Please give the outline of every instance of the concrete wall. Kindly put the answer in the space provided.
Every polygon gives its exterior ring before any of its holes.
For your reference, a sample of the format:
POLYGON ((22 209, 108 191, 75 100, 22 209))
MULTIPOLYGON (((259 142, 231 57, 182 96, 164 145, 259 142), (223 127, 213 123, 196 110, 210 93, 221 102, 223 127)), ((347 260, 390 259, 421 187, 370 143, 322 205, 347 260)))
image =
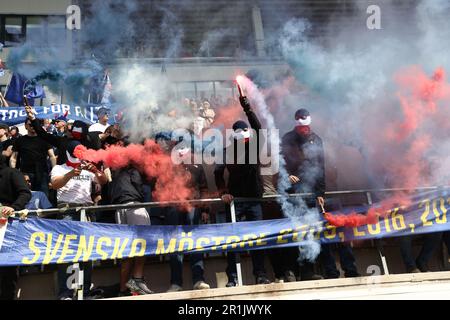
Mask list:
POLYGON ((66 9, 68 6, 72 4, 71 0, 9 0, 0 0, 0 14, 21 14, 26 15, 30 14, 41 15, 59 15, 61 14, 65 15, 66 9))
MULTIPOLYGON (((246 63, 247 62, 208 62, 204 63, 191 61, 193 62, 173 63, 165 65, 167 79, 168 77, 169 81, 178 82, 203 81, 219 81, 234 80, 237 75, 245 73, 251 69, 257 69, 263 72, 269 72, 273 74, 278 74, 283 73, 287 70, 288 66, 284 63, 270 61, 246 63)), ((117 78, 120 69, 125 68, 130 68, 130 64, 135 64, 146 68, 149 74, 160 74, 162 66, 160 63, 148 62, 144 60, 133 61, 120 60, 110 67, 111 80, 114 87, 120 87, 121 83, 121 79, 117 78)), ((60 97, 46 90, 47 97, 42 104, 48 105, 53 101, 60 103, 60 97)), ((12 74, 7 69, 6 75, 0 78, 0 85, 8 85, 12 74)), ((5 48, 3 53, 0 53, 0 59, 6 61, 9 48, 5 48)), ((63 100, 63 104, 68 102, 63 100)))
MULTIPOLYGON (((0 14, 23 15, 42 15, 46 16, 51 15, 60 15, 65 16, 67 7, 72 4, 72 0, 0 0, 0 14)), ((71 59, 72 55, 72 33, 70 30, 66 30, 66 42, 64 48, 65 58, 71 59)), ((0 85, 5 85, 9 84, 11 74, 7 69, 6 75, 0 78, 0 85)), ((3 48, 0 54, 0 59, 6 62, 11 48, 7 48, 3 48)))
MULTIPOLYGON (((43 273, 26 275, 22 275, 19 281, 20 295, 20 299, 56 299, 56 273, 47 271, 43 273)), ((159 293, 165 292, 170 287, 170 269, 167 261, 159 262, 149 262, 146 267, 145 276, 150 287, 154 292, 159 293)), ((225 272, 226 264, 226 259, 222 256, 205 258, 205 280, 210 284, 212 288, 224 288, 227 281, 225 272)), ((359 273, 363 276, 373 275, 367 272, 369 267, 374 265, 379 266, 382 273, 382 266, 379 254, 375 248, 367 247, 356 248, 355 246, 354 251, 357 263, 359 273)), ((92 280, 95 286, 103 286, 116 284, 119 280, 119 270, 117 266, 115 267, 104 267, 94 269, 92 280)), ((399 248, 393 239, 392 243, 385 246, 385 253, 390 274, 400 274, 405 272, 399 248)), ((447 260, 448 258, 447 254, 442 254, 442 247, 435 253, 429 264, 430 271, 437 271, 450 270, 447 260), (445 263, 441 263, 444 257, 445 263)), ((242 268, 244 285, 250 285, 254 284, 254 278, 252 274, 252 266, 250 256, 244 255, 242 259, 242 268)), ((184 290, 192 290, 192 285, 189 262, 185 260, 183 277, 184 279, 184 290)), ((269 279, 274 280, 273 272, 268 259, 266 259, 266 268, 268 272, 269 279)), ((421 248, 420 247, 416 245, 413 251, 416 256, 421 248)), ((336 255, 337 261, 337 267, 340 268, 338 255, 336 255)), ((343 276, 343 272, 341 272, 341 279, 343 276)), ((320 272, 320 268, 316 271, 320 272)))
MULTIPOLYGON (((170 81, 178 82, 197 81, 217 81, 234 80, 237 75, 246 73, 249 69, 257 69, 263 72, 268 72, 272 74, 276 74, 286 72, 288 65, 282 62, 266 60, 246 62, 247 61, 223 61, 217 60, 211 61, 207 60, 187 59, 180 59, 179 62, 165 64, 165 74, 170 81)), ((147 69, 150 74, 160 74, 163 66, 163 61, 155 63, 155 59, 142 59, 136 60, 118 59, 116 63, 110 67, 112 81, 116 81, 120 86, 120 79, 115 79, 114 77, 118 70, 125 68, 130 68, 131 65, 137 65, 147 69)))

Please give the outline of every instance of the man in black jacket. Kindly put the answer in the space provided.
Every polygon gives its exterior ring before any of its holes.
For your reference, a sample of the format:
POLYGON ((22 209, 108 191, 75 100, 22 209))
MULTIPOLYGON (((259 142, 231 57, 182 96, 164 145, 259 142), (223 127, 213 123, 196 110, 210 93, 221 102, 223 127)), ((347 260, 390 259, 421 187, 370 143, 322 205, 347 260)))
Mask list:
MULTIPOLYGON (((23 175, 18 170, 7 167, 3 155, 0 155, 0 197, 1 211, 0 218, 5 219, 11 215, 14 211, 23 210, 31 198, 31 193, 25 180, 23 175)), ((13 300, 14 298, 18 278, 17 267, 6 267, 0 269, 0 300, 13 300)))
MULTIPOLYGON (((140 172, 135 167, 131 166, 112 171, 112 180, 108 186, 109 197, 112 204, 129 204, 142 203, 144 200, 144 193, 143 189, 144 179, 140 172)), ((129 295, 128 289, 131 293, 141 295, 154 293, 148 288, 143 275, 146 257, 136 257, 131 259, 123 259, 121 264, 120 283, 120 296, 129 295)), ((130 225, 151 225, 149 214, 145 208, 130 208, 128 209, 120 209, 116 211, 116 223, 130 225)))
MULTIPOLYGON (((180 166, 187 172, 189 172, 190 180, 186 187, 193 191, 192 199, 196 199, 207 198, 208 188, 205 171, 202 164, 194 164, 194 145, 192 135, 191 144, 184 141, 180 142, 173 150, 173 154, 176 158, 180 166)), ((167 208, 165 215, 165 225, 199 225, 202 220, 205 224, 209 218, 209 208, 206 206, 197 206, 190 209, 189 211, 174 207, 167 208)), ((210 289, 210 285, 205 282, 204 275, 203 253, 190 253, 189 258, 191 268, 193 289, 198 290, 210 289)), ((172 292, 181 291, 183 286, 183 255, 179 254, 174 254, 170 256, 171 280, 171 286, 167 292, 172 292)))
MULTIPOLYGON (((325 171, 323 143, 320 137, 310 129, 311 119, 310 113, 305 109, 299 109, 295 114, 295 119, 297 123, 294 129, 283 136, 282 141, 282 153, 286 162, 286 169, 289 175, 291 186, 287 191, 290 193, 312 193, 313 197, 307 197, 303 199, 307 208, 312 209, 316 208, 318 203, 321 208, 321 212, 325 205, 324 195, 325 193, 325 171)), ((327 278, 332 278, 339 277, 332 254, 328 245, 322 246, 322 261, 324 261, 327 278)), ((348 276, 357 276, 357 272, 354 264, 354 260, 351 250, 348 246, 343 246, 340 251, 341 258, 346 262, 343 266, 348 276)), ((306 260, 300 261, 300 272, 302 280, 315 280, 323 278, 320 275, 314 274, 313 263, 306 260)))
MULTIPOLYGON (((246 114, 251 127, 257 132, 253 137, 248 126, 244 121, 239 120, 233 124, 234 133, 231 145, 223 150, 226 160, 224 164, 217 164, 214 172, 215 176, 215 182, 222 199, 226 203, 227 217, 227 221, 231 223, 230 209, 229 205, 235 197, 261 198, 263 193, 263 184, 260 167, 259 147, 262 137, 259 133, 261 125, 256 115, 252 110, 247 97, 241 97, 240 102, 246 114), (225 169, 229 172, 228 184, 225 183, 224 176, 225 169), (252 145, 256 147, 252 149, 252 145)), ((260 202, 243 202, 235 204, 236 219, 239 221, 243 220, 250 221, 262 220, 262 210, 260 202)), ((256 278, 256 284, 266 284, 270 283, 266 276, 266 271, 264 265, 264 252, 261 250, 252 250, 251 254, 253 266, 253 273, 256 278)), ((228 280, 227 287, 237 286, 236 254, 232 252, 228 252, 227 256, 228 260, 227 272, 228 280)))
MULTIPOLYGON (((311 117, 309 113, 306 109, 299 109, 295 114, 295 119, 297 123, 294 129, 283 136, 281 145, 282 153, 286 163, 286 169, 292 186, 286 191, 290 193, 313 193, 313 197, 307 197, 303 199, 307 208, 311 209, 316 208, 316 200, 322 207, 324 204, 325 182, 324 155, 323 144, 321 138, 310 129, 311 117)), ((315 275, 313 270, 314 264, 306 259, 300 262, 300 272, 302 280, 315 280, 323 278, 319 275, 315 275)), ((301 210, 300 204, 298 209, 301 210)))

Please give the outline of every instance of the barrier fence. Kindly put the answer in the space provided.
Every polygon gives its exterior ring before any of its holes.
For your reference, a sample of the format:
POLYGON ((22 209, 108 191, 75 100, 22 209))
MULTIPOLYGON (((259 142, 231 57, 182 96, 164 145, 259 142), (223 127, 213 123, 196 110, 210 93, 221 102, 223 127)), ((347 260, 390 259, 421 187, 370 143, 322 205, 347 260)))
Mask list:
MULTIPOLYGON (((212 198, 210 199, 201 199, 182 201, 149 202, 143 203, 128 204, 120 205, 108 205, 80 207, 68 207, 51 209, 33 210, 27 210, 28 215, 36 215, 40 217, 44 217, 55 214, 65 212, 80 212, 81 221, 87 221, 87 213, 95 211, 96 212, 134 208, 150 208, 175 206, 183 204, 197 205, 214 204, 223 204, 222 198, 212 198)), ((342 191, 331 191, 325 193, 325 197, 331 197, 360 194, 364 196, 368 205, 373 205, 372 197, 374 193, 409 192, 411 193, 425 191, 436 191, 448 189, 450 187, 435 186, 433 187, 424 187, 412 189, 401 188, 381 189, 350 190, 342 191)), ((230 205, 231 223, 236 223, 237 221, 235 206, 238 203, 248 202, 275 201, 286 196, 276 195, 267 195, 260 198, 234 198, 230 205)), ((384 274, 389 274, 389 270, 380 240, 374 240, 382 263, 384 274)), ((241 265, 239 255, 237 255, 236 265, 238 281, 239 286, 243 286, 241 265)), ((83 275, 80 271, 78 278, 77 294, 79 299, 83 299, 82 279, 83 275)), ((315 196, 311 193, 299 193, 286 195, 290 198, 302 198, 315 196)), ((78 263, 75 263, 71 266, 72 270, 79 270, 78 263)), ((15 212, 16 215, 23 215, 24 210, 15 212)))

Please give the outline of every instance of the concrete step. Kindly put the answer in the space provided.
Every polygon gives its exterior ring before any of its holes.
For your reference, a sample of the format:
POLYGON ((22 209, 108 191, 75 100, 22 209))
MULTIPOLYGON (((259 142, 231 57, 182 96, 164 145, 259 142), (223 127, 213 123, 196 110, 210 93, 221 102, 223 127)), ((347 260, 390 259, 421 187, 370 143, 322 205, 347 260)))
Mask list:
POLYGON ((366 277, 334 279, 313 281, 304 281, 289 283, 274 283, 267 285, 253 285, 230 288, 222 288, 194 291, 185 291, 170 293, 161 293, 149 295, 115 298, 123 300, 176 300, 180 299, 195 300, 267 300, 288 299, 300 300, 357 299, 375 299, 379 300, 390 299, 422 299, 435 300, 450 299, 450 272, 435 272, 373 276, 366 277))

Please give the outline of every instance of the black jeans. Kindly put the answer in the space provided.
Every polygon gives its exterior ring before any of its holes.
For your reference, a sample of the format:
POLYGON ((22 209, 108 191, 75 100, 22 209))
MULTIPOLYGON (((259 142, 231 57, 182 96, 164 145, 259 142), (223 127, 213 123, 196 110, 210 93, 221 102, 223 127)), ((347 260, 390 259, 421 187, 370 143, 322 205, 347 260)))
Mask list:
POLYGON ((269 258, 276 278, 280 279, 284 276, 287 271, 292 271, 297 277, 299 274, 298 265, 297 261, 299 252, 298 247, 286 247, 288 248, 271 249, 269 254, 269 258))
MULTIPOLYGON (((298 247, 288 247, 286 248, 282 248, 270 249, 265 252, 269 255, 268 256, 271 264, 276 278, 280 279, 284 276, 287 271, 292 271, 298 277, 298 265, 297 261, 298 257, 298 247)), ((266 201, 262 203, 263 213, 264 220, 280 219, 285 218, 281 208, 280 204, 275 201, 266 201)))
MULTIPOLYGON (((314 269, 315 262, 312 262, 306 259, 302 259, 301 261, 299 258, 298 263, 299 263, 300 275, 302 279, 306 279, 315 274, 314 269)), ((317 205, 316 200, 315 198, 311 198, 305 197, 307 198, 303 198, 303 200, 307 208, 317 210, 317 205)), ((296 203, 300 202, 299 201, 299 200, 295 198, 288 200, 296 203)), ((302 190, 296 190, 296 192, 305 192, 302 190)), ((299 207, 298 210, 301 210, 301 207, 299 207)))
POLYGON ((447 232, 443 232, 443 241, 446 246, 449 257, 450 255, 450 231, 445 231, 447 232))
POLYGON ((14 300, 18 279, 18 267, 13 266, 11 267, 4 267, 0 268, 0 300, 14 300))
MULTIPOLYGON (((245 202, 243 203, 235 203, 236 221, 255 221, 262 220, 262 208, 259 202, 245 202)), ((264 264, 264 250, 252 250, 250 252, 252 260, 253 268, 253 273, 255 277, 262 276, 266 276, 266 272, 264 264)), ((229 280, 235 279, 237 277, 236 262, 236 252, 227 252, 227 265, 226 272, 229 280)), ((230 207, 226 206, 227 213, 226 218, 227 222, 231 222, 231 216, 230 207)))
MULTIPOLYGON (((201 216, 200 208, 196 208, 189 212, 181 212, 173 208, 168 208, 165 214, 165 221, 167 225, 199 225, 201 216)), ((183 283, 183 254, 174 254, 170 256, 171 280, 171 284, 175 284, 182 287, 183 283)), ((191 253, 189 257, 192 275, 192 280, 193 284, 199 281, 204 281, 204 270, 203 253, 191 253)))
POLYGON ((439 245, 442 238, 442 232, 438 232, 434 233, 426 234, 423 237, 423 243, 422 248, 417 259, 414 259, 412 252, 412 244, 413 236, 405 236, 399 238, 400 242, 400 248, 403 261, 408 272, 417 267, 426 267, 426 265, 439 245))
MULTIPOLYGON (((67 269, 71 264, 58 264, 57 270, 58 286, 58 297, 65 297, 69 296, 72 297, 74 293, 73 289, 70 289, 67 285, 67 281, 70 275, 67 273, 67 269)), ((83 293, 86 297, 90 291, 92 270, 92 261, 78 263, 82 271, 83 269, 83 275, 84 279, 83 284, 83 293)), ((58 213, 57 219, 61 220, 76 221, 80 221, 80 211, 75 213, 58 213)))
POLYGON ((345 243, 340 243, 336 244, 323 244, 321 247, 321 252, 320 257, 325 273, 325 278, 339 278, 341 273, 337 270, 334 254, 334 250, 338 251, 341 266, 345 273, 345 277, 354 277, 358 275, 358 272, 355 263, 355 259, 351 248, 349 244, 345 243))

